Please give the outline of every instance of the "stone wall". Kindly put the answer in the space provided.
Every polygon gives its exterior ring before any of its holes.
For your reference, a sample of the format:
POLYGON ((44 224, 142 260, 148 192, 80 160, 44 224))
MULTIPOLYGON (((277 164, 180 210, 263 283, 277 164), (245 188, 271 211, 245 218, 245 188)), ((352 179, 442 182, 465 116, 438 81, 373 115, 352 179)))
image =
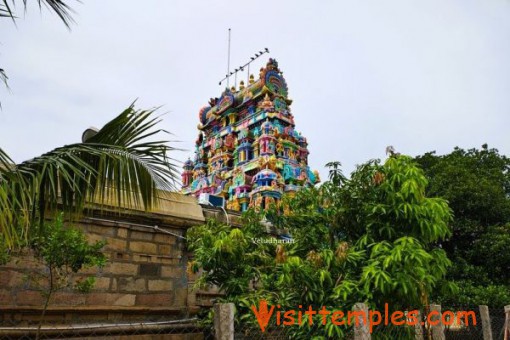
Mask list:
MULTIPOLYGON (((120 213, 116 211, 98 210, 89 211, 79 220, 68 223, 83 230, 90 241, 103 240, 107 242, 104 251, 108 258, 108 264, 102 269, 86 269, 73 276, 72 280, 80 280, 92 274, 96 275, 96 283, 92 291, 84 294, 68 289, 54 293, 48 311, 48 317, 62 320, 62 314, 68 319, 78 318, 109 319, 148 319, 160 316, 178 318, 187 317, 196 313, 200 307, 210 305, 210 299, 218 295, 214 292, 195 292, 190 288, 196 278, 186 272, 187 263, 191 254, 186 250, 185 237, 187 228, 205 222, 203 209, 194 198, 175 194, 155 210, 148 213, 138 210, 126 210, 120 213)), ((9 263, 0 267, 0 311, 3 318, 32 319, 41 312, 44 302, 43 296, 30 279, 31 273, 45 270, 30 253, 21 256, 13 257, 9 263)), ((217 213, 213 208, 206 215, 213 216, 217 213)))

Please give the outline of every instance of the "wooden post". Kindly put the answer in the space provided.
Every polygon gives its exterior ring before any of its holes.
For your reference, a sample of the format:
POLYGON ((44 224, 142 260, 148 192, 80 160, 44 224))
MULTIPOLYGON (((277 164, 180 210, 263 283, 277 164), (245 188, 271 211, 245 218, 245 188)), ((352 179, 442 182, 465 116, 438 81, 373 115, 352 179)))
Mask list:
POLYGON ((432 332, 432 339, 435 340, 445 340, 444 327, 441 317, 442 317, 441 312, 441 305, 430 305, 430 313, 434 313, 434 315, 430 315, 431 326, 432 332))
POLYGON ((484 305, 480 305, 479 308, 480 314, 482 321, 483 339, 486 340, 493 340, 489 311, 489 310, 488 306, 484 305))
POLYGON ((218 303, 214 305, 214 318, 215 340, 234 340, 234 303, 218 303))
POLYGON ((354 326, 354 340, 371 340, 371 335, 369 331, 368 308, 364 303, 356 303, 353 308, 353 312, 358 312, 359 317, 356 314, 351 322, 354 326), (358 319, 358 322, 355 320, 358 319))
POLYGON ((504 335, 504 340, 510 340, 510 305, 508 305, 504 307, 505 313, 505 318, 504 335))

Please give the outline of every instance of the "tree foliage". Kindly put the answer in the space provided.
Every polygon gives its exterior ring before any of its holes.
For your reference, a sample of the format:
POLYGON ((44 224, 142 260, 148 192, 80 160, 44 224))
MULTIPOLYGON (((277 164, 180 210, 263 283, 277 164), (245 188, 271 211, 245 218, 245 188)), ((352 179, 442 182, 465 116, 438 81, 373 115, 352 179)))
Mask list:
MULTIPOLYGON (((492 306, 499 306, 510 303, 508 296, 510 289, 510 222, 510 159, 484 144, 481 149, 464 150, 456 147, 453 152, 440 156, 430 152, 416 158, 417 162, 421 164, 430 183, 426 194, 440 196, 447 199, 454 213, 454 220, 450 223, 453 233, 442 245, 455 265, 449 273, 449 278, 458 281, 460 289, 470 296, 470 301, 475 304, 488 304, 492 306)), ((459 297, 455 296, 440 296, 439 298, 452 303, 459 297)))
POLYGON ((96 203, 102 205, 151 208, 156 205, 162 190, 173 190, 178 171, 166 154, 172 149, 165 140, 154 139, 158 134, 166 131, 155 128, 161 119, 155 115, 155 110, 135 110, 132 105, 107 124, 95 135, 85 142, 64 146, 17 165, 0 149, 0 231, 7 246, 13 247, 27 242, 31 226, 38 224, 42 227, 47 210, 55 210, 61 206, 67 212, 79 212, 84 208, 86 203, 96 203))
MULTIPOLYGON (((232 228, 210 220, 207 225, 192 228, 188 234, 189 248, 195 251, 195 259, 189 264, 192 271, 204 270, 198 284, 216 284, 226 295, 226 300, 235 302, 244 321, 255 321, 249 307, 264 299, 271 304, 282 306, 282 310, 296 309, 298 305, 326 306, 330 310, 349 310, 357 302, 366 302, 373 308, 382 308, 385 302, 396 310, 426 304, 431 291, 444 283, 443 278, 450 263, 444 251, 435 245, 450 234, 448 224, 451 220, 451 212, 445 200, 425 196, 427 181, 419 167, 408 156, 392 156, 383 165, 374 160, 358 167, 347 180, 341 172, 339 163, 330 163, 330 178, 323 186, 301 190, 294 197, 285 199, 282 206, 268 211, 265 217, 279 229, 291 233, 294 244, 259 243, 254 241, 270 238, 256 213, 246 213, 241 228, 232 228)), ((322 328, 323 336, 342 337, 344 329, 330 323, 322 328)))
POLYGON ((81 281, 75 283, 71 282, 71 273, 78 273, 82 268, 95 267, 93 266, 102 267, 106 264, 106 257, 101 251, 105 244, 105 241, 97 241, 93 244, 89 244, 83 232, 77 229, 70 227, 64 227, 63 220, 63 214, 59 214, 53 223, 48 224, 41 231, 40 235, 32 241, 32 248, 35 252, 37 258, 43 263, 47 270, 43 272, 36 272, 32 273, 31 278, 32 282, 39 286, 41 293, 45 299, 45 304, 43 308, 37 334, 38 339, 40 330, 53 293, 64 288, 71 288, 83 292, 87 292, 92 288, 95 281, 95 277, 91 276, 81 281))
MULTIPOLYGON (((455 212, 455 224, 463 224, 467 221, 476 222, 476 226, 471 226, 474 233, 473 238, 476 238, 478 232, 484 231, 487 226, 502 223, 510 222, 510 204, 509 200, 510 192, 510 159, 503 155, 500 155, 497 149, 489 149, 487 145, 483 145, 481 150, 476 149, 464 150, 456 147, 451 154, 437 156, 434 152, 430 152, 416 158, 417 162, 422 166, 430 183, 427 192, 435 195, 439 195, 448 200, 450 207, 455 212)), ((465 236, 463 231, 460 236, 465 236)))

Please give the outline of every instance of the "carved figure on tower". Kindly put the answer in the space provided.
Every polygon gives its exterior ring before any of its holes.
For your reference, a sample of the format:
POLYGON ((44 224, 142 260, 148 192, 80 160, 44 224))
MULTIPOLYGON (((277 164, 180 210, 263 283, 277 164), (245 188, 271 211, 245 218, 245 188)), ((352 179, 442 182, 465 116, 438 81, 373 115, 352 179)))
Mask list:
POLYGON ((288 96, 288 87, 275 59, 269 59, 265 67, 261 68, 258 80, 251 74, 247 83, 240 83, 238 89, 234 86, 224 91, 220 97, 212 97, 207 105, 199 110, 199 134, 195 144, 195 153, 194 162, 190 160, 185 162, 182 177, 182 193, 198 197, 202 192, 226 198, 226 209, 244 211, 251 207, 258 209, 265 209, 274 204, 278 205, 283 195, 292 194, 303 187, 313 185, 319 182, 318 172, 310 170, 307 163, 308 150, 306 138, 295 130, 294 116, 290 113, 292 101, 288 96))

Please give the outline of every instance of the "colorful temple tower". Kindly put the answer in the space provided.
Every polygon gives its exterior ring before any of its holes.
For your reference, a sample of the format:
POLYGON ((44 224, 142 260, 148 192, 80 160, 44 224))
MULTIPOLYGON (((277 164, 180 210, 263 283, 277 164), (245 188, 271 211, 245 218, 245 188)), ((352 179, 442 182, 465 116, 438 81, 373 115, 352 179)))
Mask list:
POLYGON ((270 59, 266 66, 260 70, 260 77, 256 81, 252 74, 246 87, 242 80, 238 89, 226 89, 220 98, 212 98, 207 105, 199 111, 199 134, 196 141, 194 162, 190 159, 185 162, 182 177, 182 189, 183 193, 198 197, 202 192, 223 197, 226 202, 226 209, 244 211, 251 207, 263 209, 274 203, 278 204, 283 194, 292 194, 303 187, 313 185, 320 181, 317 171, 313 172, 308 168, 308 157, 307 140, 295 130, 294 118, 290 110, 291 101, 288 97, 288 87, 276 60, 270 59))

